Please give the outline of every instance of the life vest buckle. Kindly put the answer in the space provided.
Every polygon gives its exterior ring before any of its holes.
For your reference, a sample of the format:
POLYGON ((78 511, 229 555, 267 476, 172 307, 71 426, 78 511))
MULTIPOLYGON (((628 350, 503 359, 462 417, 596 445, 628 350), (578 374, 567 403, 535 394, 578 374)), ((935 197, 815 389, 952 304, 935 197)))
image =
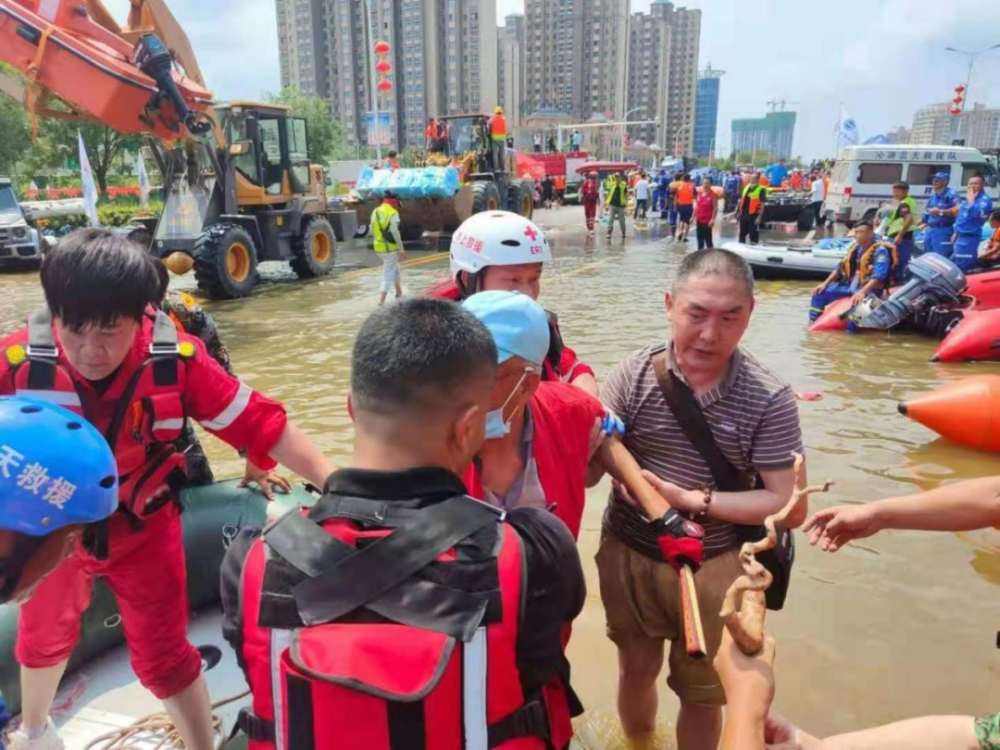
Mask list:
POLYGON ((171 355, 180 356, 180 344, 176 342, 170 343, 158 343, 154 341, 149 345, 149 352, 151 356, 162 356, 171 355))
POLYGON ((46 359, 57 360, 59 356, 59 350, 55 345, 39 344, 31 344, 29 343, 26 348, 26 354, 28 359, 46 359))

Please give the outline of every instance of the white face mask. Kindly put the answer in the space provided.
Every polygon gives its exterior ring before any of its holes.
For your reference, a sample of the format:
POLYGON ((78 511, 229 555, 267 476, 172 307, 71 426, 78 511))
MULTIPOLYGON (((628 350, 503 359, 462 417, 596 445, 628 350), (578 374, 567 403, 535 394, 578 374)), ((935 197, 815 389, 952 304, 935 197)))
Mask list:
POLYGON ((513 415, 506 422, 503 415, 505 409, 520 387, 520 386, 529 373, 533 373, 534 369, 529 367, 522 373, 521 377, 501 407, 495 410, 488 412, 486 422, 485 439, 490 440, 506 437, 510 432, 513 415))

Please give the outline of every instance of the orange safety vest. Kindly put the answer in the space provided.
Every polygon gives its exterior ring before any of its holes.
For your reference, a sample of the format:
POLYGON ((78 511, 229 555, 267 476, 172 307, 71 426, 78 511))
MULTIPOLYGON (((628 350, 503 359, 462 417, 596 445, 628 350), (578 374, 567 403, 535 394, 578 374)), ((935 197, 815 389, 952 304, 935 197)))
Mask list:
POLYGON ((693 205, 695 194, 694 183, 685 181, 679 184, 677 190, 677 203, 681 206, 693 205))
POLYGON ((506 138, 506 122, 505 117, 501 114, 495 114, 491 119, 491 128, 492 138, 495 140, 501 140, 506 138))

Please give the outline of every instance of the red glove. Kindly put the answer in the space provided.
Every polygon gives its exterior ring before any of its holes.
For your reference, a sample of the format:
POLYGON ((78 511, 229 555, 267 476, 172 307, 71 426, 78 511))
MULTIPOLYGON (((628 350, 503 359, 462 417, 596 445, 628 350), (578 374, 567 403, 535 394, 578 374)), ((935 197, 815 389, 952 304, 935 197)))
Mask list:
POLYGON ((704 559, 703 537, 705 533, 700 525, 684 518, 675 510, 671 509, 659 519, 653 522, 653 528, 658 537, 658 543, 664 560, 679 573, 683 565, 690 565, 695 570, 699 569, 704 559))

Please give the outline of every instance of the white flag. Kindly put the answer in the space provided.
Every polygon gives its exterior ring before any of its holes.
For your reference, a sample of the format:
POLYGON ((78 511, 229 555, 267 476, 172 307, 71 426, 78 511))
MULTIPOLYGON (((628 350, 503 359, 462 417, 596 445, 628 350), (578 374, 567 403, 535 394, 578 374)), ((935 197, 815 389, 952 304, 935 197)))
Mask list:
POLYGON ((97 209, 98 194, 82 135, 78 131, 79 155, 85 212, 92 226, 97 226, 99 223, 97 209))
POLYGON ((847 111, 845 107, 841 104, 841 112, 839 128, 839 142, 841 146, 850 146, 859 144, 859 134, 855 120, 847 111))
POLYGON ((149 181, 143 158, 141 153, 136 153, 136 175, 138 176, 140 200, 143 208, 148 208, 149 204, 149 181))

